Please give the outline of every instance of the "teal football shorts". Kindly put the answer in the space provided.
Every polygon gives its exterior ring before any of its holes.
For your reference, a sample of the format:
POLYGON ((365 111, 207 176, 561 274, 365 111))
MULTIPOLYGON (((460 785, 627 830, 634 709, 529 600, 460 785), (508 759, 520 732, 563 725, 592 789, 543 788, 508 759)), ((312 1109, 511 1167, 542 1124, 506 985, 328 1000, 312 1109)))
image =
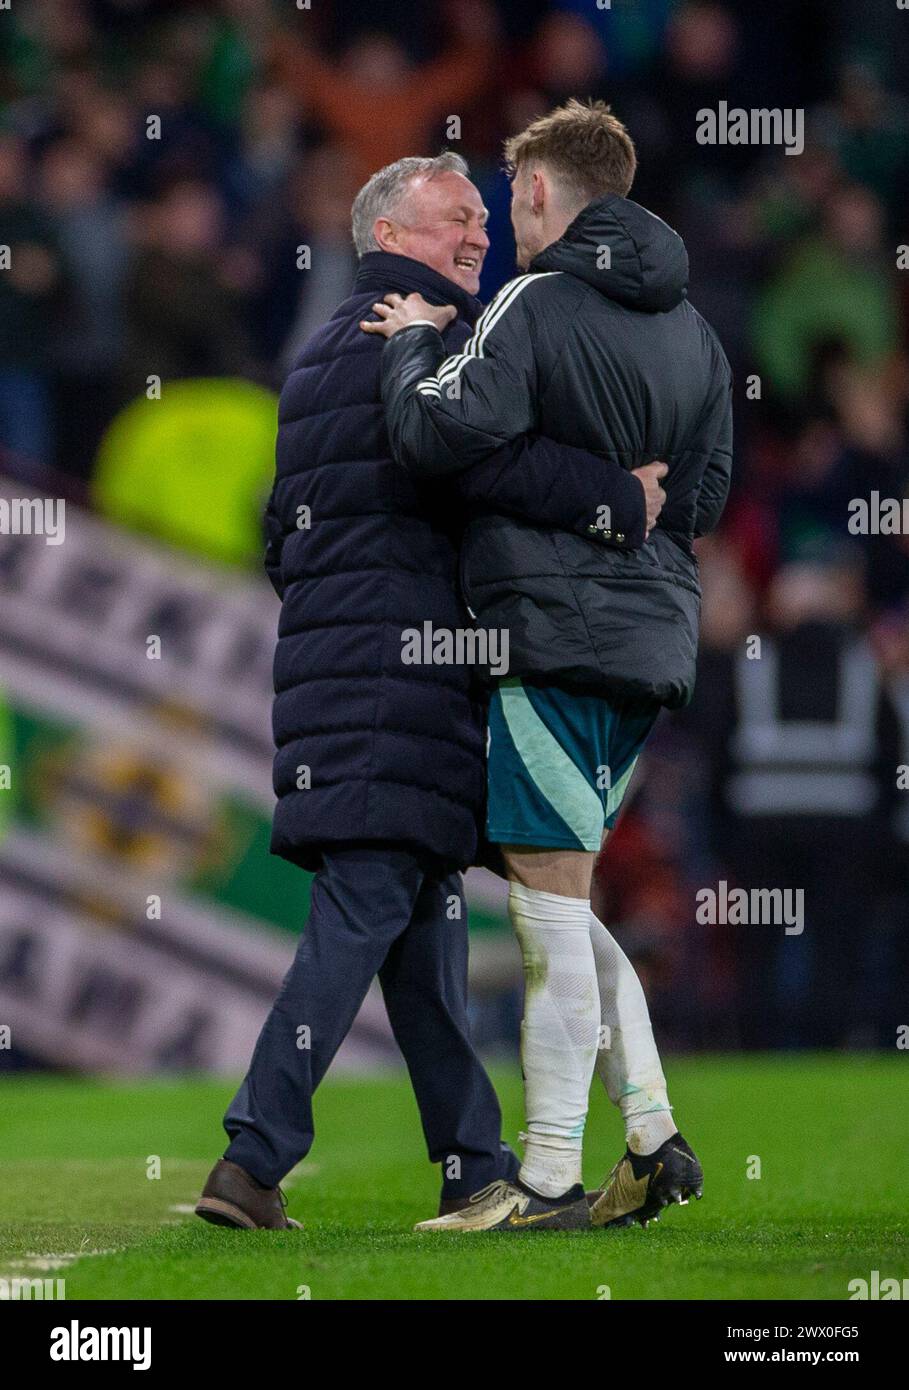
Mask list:
POLYGON ((659 708, 525 683, 518 677, 500 680, 490 702, 487 750, 488 784, 487 835, 492 843, 583 850, 599 850, 604 830, 614 825, 637 759, 657 716, 659 708))

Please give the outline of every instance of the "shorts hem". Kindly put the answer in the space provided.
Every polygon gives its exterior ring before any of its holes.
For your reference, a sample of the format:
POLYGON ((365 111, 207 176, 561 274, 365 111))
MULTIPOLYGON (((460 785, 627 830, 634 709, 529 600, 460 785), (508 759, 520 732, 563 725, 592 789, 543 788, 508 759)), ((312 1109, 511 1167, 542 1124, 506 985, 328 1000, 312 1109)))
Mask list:
POLYGON ((544 849, 570 849, 579 851, 598 852, 601 844, 601 836, 595 845, 589 845, 581 842, 576 838, 569 840, 553 836, 543 840, 529 833, 506 832, 490 829, 486 831, 486 836, 489 841, 500 846, 507 844, 519 844, 544 849))

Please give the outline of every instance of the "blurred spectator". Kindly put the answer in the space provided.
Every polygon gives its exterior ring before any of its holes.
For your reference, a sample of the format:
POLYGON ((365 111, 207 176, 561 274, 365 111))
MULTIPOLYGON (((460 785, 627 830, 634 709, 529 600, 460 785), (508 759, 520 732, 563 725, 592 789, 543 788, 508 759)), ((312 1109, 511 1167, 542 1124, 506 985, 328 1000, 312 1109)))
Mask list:
POLYGON ((404 46, 389 34, 378 32, 359 37, 335 65, 321 55, 301 28, 276 40, 273 56, 276 68, 307 112, 317 118, 333 138, 350 148, 358 187, 380 168, 405 155, 426 151, 439 123, 452 114, 463 120, 470 103, 482 90, 492 70, 496 27, 494 10, 483 0, 451 0, 446 11, 452 34, 451 44, 439 58, 421 67, 413 67, 404 46))
POLYGON ((268 205, 272 199, 282 197, 293 167, 298 148, 296 104, 288 90, 277 83, 252 86, 246 98, 238 150, 228 166, 226 177, 226 190, 240 210, 268 205))
POLYGON ((872 194, 854 184, 836 191, 827 203, 822 232, 799 243, 758 300, 754 321, 754 341, 759 367, 766 373, 771 385, 784 395, 793 396, 806 386, 813 353, 827 343, 844 344, 859 364, 879 367, 887 355, 899 347, 898 309, 891 269, 883 255, 881 207, 872 194))
POLYGON ((886 828, 895 751, 877 661, 861 626, 865 599, 860 568, 834 548, 822 559, 784 566, 773 581, 767 600, 764 633, 758 646, 739 641, 727 651, 706 653, 689 717, 712 772, 715 875, 747 888, 785 888, 804 891, 804 931, 786 934, 782 925, 755 923, 724 928, 736 936, 738 964, 737 1010, 740 1042, 747 1047, 837 1046, 866 1037, 870 1027, 868 963, 873 957, 869 893, 874 891, 887 856, 886 828))
POLYGON ((351 238, 350 211, 357 189, 350 157, 344 149, 326 145, 312 153, 291 177, 290 189, 291 200, 283 237, 277 244, 271 265, 270 302, 262 321, 280 326, 278 376, 283 379, 307 337, 331 316, 338 304, 349 292, 357 266, 351 238), (299 246, 308 252, 308 268, 298 269, 299 246))
POLYGON ((836 101, 819 112, 816 124, 817 136, 825 142, 846 176, 867 188, 879 198, 892 217, 896 231, 909 189, 909 115, 905 98, 886 90, 877 71, 868 63, 852 63, 843 67, 839 74, 836 101))
POLYGON ((224 0, 213 17, 213 25, 208 52, 201 68, 199 92, 200 104, 217 125, 229 130, 242 126, 248 99, 262 65, 269 38, 270 20, 268 7, 259 0, 224 0))
POLYGON ((758 169, 749 194, 739 203, 736 232, 741 241, 749 242, 766 253, 820 230, 826 205, 841 179, 841 171, 834 157, 820 146, 808 144, 800 157, 768 161, 758 169))
POLYGON ((58 75, 56 124, 87 148, 105 168, 105 179, 112 196, 124 201, 137 196, 143 184, 143 138, 140 115, 126 94, 104 88, 90 69, 68 70, 58 75))
POLYGON ((674 0, 639 0, 632 8, 619 5, 596 9, 585 0, 557 0, 557 11, 579 16, 596 25, 599 45, 602 49, 609 78, 613 81, 644 75, 657 61, 674 0))
POLYGON ((128 343, 125 361, 125 382, 131 395, 146 391, 149 375, 166 380, 190 376, 242 375, 254 370, 243 319, 243 294, 251 288, 257 268, 245 252, 226 249, 223 206, 215 189, 203 183, 185 181, 173 185, 155 202, 144 206, 136 222, 139 249, 126 281, 128 343))
POLYGON ((136 140, 133 173, 139 195, 153 195, 167 185, 181 180, 214 182, 222 177, 227 151, 224 142, 194 98, 195 73, 186 53, 172 42, 160 53, 142 62, 135 75, 135 102, 140 123, 140 138, 136 140), (147 124, 153 118, 160 120, 160 132, 147 124))
POLYGON ((582 98, 598 96, 606 65, 606 55, 598 32, 589 16, 556 11, 543 20, 534 37, 532 67, 536 86, 543 98, 543 111, 574 96, 582 98))
POLYGON ((25 466, 48 463, 51 451, 51 407, 48 378, 49 350, 52 326, 51 308, 55 291, 59 288, 61 269, 59 249, 49 221, 26 192, 27 162, 25 144, 14 136, 0 136, 0 247, 7 263, 0 272, 0 447, 21 459, 25 466))
POLYGON ((756 156, 752 146, 698 145, 694 143, 699 111, 705 108, 716 110, 720 100, 726 99, 738 88, 741 53, 736 17, 728 7, 706 1, 680 5, 670 20, 659 80, 660 101, 682 138, 677 142, 697 153, 699 167, 727 180, 735 178, 756 156))
POLYGON ((56 451, 58 466, 86 479, 102 432, 119 402, 116 382, 124 345, 122 290, 127 261, 126 214, 104 185, 105 167, 91 148, 75 139, 65 137, 47 148, 40 163, 40 199, 56 235, 65 272, 65 292, 60 307, 49 360, 56 373, 57 430, 56 451))

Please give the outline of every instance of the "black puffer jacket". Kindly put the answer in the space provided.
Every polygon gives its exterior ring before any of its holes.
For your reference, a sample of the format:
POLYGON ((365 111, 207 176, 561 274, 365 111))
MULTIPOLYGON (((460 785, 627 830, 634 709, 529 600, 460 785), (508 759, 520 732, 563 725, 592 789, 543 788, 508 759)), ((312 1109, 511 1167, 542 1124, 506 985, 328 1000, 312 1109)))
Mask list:
POLYGON ((688 703, 694 686, 700 592, 692 539, 716 526, 728 492, 732 449, 731 370, 714 332, 687 301, 688 258, 681 238, 658 218, 630 200, 613 195, 588 204, 560 239, 534 260, 530 273, 509 283, 485 311, 462 354, 446 359, 436 330, 416 325, 392 337, 384 349, 383 390, 394 453, 418 477, 456 472, 529 430, 594 451, 630 470, 659 457, 668 462, 665 506, 648 542, 634 553, 593 539, 597 518, 591 514, 591 540, 491 515, 473 521, 462 546, 461 576, 464 594, 483 627, 509 629, 511 675, 674 707, 688 703))

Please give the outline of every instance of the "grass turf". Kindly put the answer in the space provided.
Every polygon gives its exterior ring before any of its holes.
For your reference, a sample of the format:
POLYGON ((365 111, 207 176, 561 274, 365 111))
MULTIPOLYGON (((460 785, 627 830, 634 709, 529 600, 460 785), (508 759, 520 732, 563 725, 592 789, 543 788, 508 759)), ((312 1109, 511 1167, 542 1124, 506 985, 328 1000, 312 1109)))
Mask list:
MULTIPOLYGON (((224 1148, 219 1119, 234 1088, 225 1083, 197 1080, 132 1083, 15 1076, 0 1080, 0 1276, 38 1275, 35 1267, 16 1264, 38 1255, 77 1255, 78 1259, 41 1277, 65 1277, 67 1299, 297 1299, 303 1286, 312 1299, 801 1299, 846 1299, 848 1281, 878 1268, 882 1278, 909 1276, 907 1227, 906 1056, 803 1055, 691 1058, 672 1061, 669 1071, 677 1118, 705 1164, 705 1200, 665 1214, 659 1225, 613 1232, 452 1236, 411 1235, 411 1223, 434 1213, 439 1179, 425 1157, 415 1104, 403 1075, 356 1081, 329 1078, 316 1099, 317 1144, 289 1186, 289 1214, 306 1221, 305 1231, 239 1233, 209 1226, 180 1208, 191 1207, 211 1164, 224 1148), (146 1176, 152 1157, 161 1157, 161 1178, 146 1176), (755 1155, 761 1161, 760 1179, 745 1176, 755 1155)), ((611 1167, 623 1146, 619 1119, 600 1093, 594 1096, 586 1143, 585 1176, 589 1186, 611 1167)), ((520 1078, 510 1069, 495 1074, 510 1136, 522 1122, 520 1078)))

